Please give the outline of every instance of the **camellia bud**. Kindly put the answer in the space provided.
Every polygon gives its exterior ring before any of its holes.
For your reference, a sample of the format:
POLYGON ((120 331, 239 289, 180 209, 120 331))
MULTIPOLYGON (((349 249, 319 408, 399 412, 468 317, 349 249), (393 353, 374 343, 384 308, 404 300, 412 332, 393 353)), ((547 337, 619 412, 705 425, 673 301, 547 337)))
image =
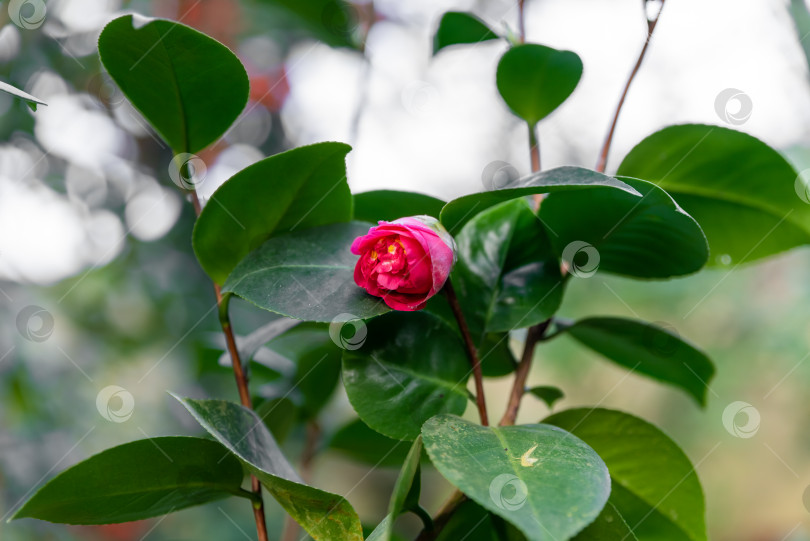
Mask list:
POLYGON ((382 298, 386 304, 394 310, 411 311, 422 309, 430 298, 440 291, 447 279, 456 260, 454 239, 435 218, 428 216, 403 217, 392 222, 380 221, 378 225, 371 228, 367 235, 356 238, 351 247, 351 252, 360 256, 355 268, 354 277, 356 283, 370 294, 382 298))

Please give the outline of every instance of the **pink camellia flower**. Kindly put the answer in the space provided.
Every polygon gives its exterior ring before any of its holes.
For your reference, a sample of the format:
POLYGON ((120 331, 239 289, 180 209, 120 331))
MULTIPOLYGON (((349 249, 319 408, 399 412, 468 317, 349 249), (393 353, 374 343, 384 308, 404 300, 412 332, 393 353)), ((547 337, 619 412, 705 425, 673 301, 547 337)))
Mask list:
POLYGON ((394 310, 413 311, 422 309, 430 298, 442 289, 455 261, 455 244, 452 237, 435 218, 427 216, 403 217, 392 222, 380 221, 378 226, 371 227, 367 235, 359 237, 352 243, 351 252, 360 256, 355 269, 353 280, 370 294, 382 298, 386 304, 394 310))

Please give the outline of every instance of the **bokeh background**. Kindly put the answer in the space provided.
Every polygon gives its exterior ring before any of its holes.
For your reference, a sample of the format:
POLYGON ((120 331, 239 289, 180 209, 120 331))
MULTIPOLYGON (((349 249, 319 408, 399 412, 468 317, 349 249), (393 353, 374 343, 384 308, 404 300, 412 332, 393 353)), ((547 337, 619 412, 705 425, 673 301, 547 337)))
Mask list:
MULTIPOLYGON (((49 103, 35 111, 0 93, 0 512, 7 518, 26 495, 57 472, 109 446, 149 436, 200 433, 195 424, 165 392, 237 399, 230 373, 216 364, 220 340, 210 285, 189 248, 194 212, 168 178, 171 154, 100 69, 95 41, 105 22, 127 11, 178 19, 223 41, 236 52, 251 74, 251 103, 235 129, 201 156, 208 169, 200 192, 205 197, 237 170, 286 148, 324 140, 348 141, 354 148, 348 159, 349 182, 354 192, 383 188, 419 191, 447 199, 486 188, 494 161, 507 162, 521 175, 530 169, 525 130, 500 101, 494 85, 495 65, 506 44, 495 42, 447 50, 431 58, 431 39, 440 15, 448 9, 472 10, 497 29, 516 28, 516 0, 382 0, 355 3, 361 21, 355 32, 367 35, 365 53, 323 45, 283 18, 270 0, 47 0, 45 19, 27 29, 11 20, 8 0, 0 3, 0 77, 49 103), (133 397, 134 409, 124 422, 110 422, 96 406, 98 392, 114 384, 133 397)), ((623 409, 659 424, 683 447, 696 466, 706 491, 711 538, 732 541, 797 541, 810 539, 810 285, 810 252, 802 249, 755 265, 720 269, 673 281, 641 283, 600 274, 571 284, 561 315, 621 315, 657 321, 705 349, 718 366, 706 410, 699 410, 686 396, 617 368, 563 338, 542 346, 529 383, 558 385, 567 393, 556 409, 592 404, 623 409), (734 401, 747 402, 760 416, 753 437, 737 437, 723 425, 723 411, 734 401)), ((810 87, 803 45, 786 0, 669 0, 619 123, 607 172, 643 137, 671 123, 698 122, 729 126, 751 133, 788 155, 799 171, 810 166, 810 87), (717 101, 726 89, 736 89, 737 99, 717 101)), ((585 63, 583 80, 571 99, 540 126, 543 167, 571 164, 593 167, 619 94, 647 33, 642 0, 527 0, 527 40, 576 51, 585 63)), ((0 538, 11 540, 253 539, 252 515, 243 502, 224 501, 154 520, 112 527, 69 527, 28 520, 0 524, 0 538)), ((397 470, 358 465, 328 447, 330 435, 353 416, 340 388, 320 418, 322 451, 313 463, 313 484, 346 495, 370 525, 381 519, 397 470)), ((272 317, 235 301, 237 332, 245 334, 272 317)), ((450 488, 428 468, 422 503, 434 511, 450 488)), ((509 379, 487 383, 492 416, 501 415, 509 379)), ((537 421, 549 412, 543 404, 527 396, 519 421, 537 421)), ((301 455, 304 428, 296 427, 283 445, 294 462, 301 455)), ((267 512, 272 533, 280 530, 283 512, 271 501, 267 512)), ((29 1, 23 16, 32 16, 37 2, 29 1)), ((405 532, 417 526, 404 519, 405 532)))

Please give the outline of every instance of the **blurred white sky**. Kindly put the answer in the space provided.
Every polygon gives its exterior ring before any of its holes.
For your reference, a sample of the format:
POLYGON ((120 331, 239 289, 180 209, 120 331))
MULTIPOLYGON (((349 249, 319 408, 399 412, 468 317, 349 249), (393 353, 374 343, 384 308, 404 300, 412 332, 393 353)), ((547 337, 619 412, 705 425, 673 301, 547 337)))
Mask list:
MULTIPOLYGON (((419 191, 445 198, 482 190, 482 171, 493 160, 509 161, 523 174, 529 169, 526 128, 510 115, 495 91, 494 68, 506 44, 494 42, 442 51, 435 59, 430 57, 432 33, 442 12, 451 9, 473 9, 495 28, 516 27, 515 1, 377 0, 374 5, 389 19, 374 26, 368 41, 369 70, 359 55, 313 43, 298 45, 286 63, 292 92, 281 114, 291 142, 298 145, 327 140, 347 141, 355 148, 349 156, 349 180, 354 192, 383 188, 419 191), (362 106, 358 130, 352 130, 358 105, 362 106)), ((33 74, 25 89, 50 103, 35 113, 37 147, 21 139, 0 145, 0 279, 49 284, 114 258, 129 234, 145 242, 164 236, 178 217, 182 199, 168 182, 167 170, 145 172, 136 167, 135 137, 151 137, 128 103, 117 98, 113 117, 81 89, 68 88, 54 73, 33 74), (64 196, 42 181, 54 159, 69 162, 64 196), (110 201, 126 202, 123 220, 103 207, 110 201)), ((739 89, 750 97, 754 111, 739 128, 780 149, 807 144, 810 107, 806 65, 784 1, 738 0, 670 0, 665 8, 648 55, 622 113, 608 167, 611 172, 630 148, 645 136, 669 124, 688 122, 724 124, 715 111, 715 97, 726 88, 739 89)), ((585 73, 573 97, 539 126, 544 169, 570 163, 592 168, 622 87, 644 41, 646 28, 639 0, 528 0, 527 40, 576 51, 583 59, 585 73)), ((78 59, 95 52, 92 45, 103 23, 116 15, 118 0, 53 0, 44 27, 25 31, 9 25, 0 30, 0 62, 12 61, 20 49, 20 32, 43 31, 57 39, 78 59)), ((235 172, 263 156, 256 148, 268 131, 269 117, 259 108, 228 139, 235 143, 211 165, 201 190, 205 196, 235 172)), ((0 95, 0 115, 10 107, 10 98, 0 95)), ((260 38, 251 41, 252 49, 261 49, 260 38)))

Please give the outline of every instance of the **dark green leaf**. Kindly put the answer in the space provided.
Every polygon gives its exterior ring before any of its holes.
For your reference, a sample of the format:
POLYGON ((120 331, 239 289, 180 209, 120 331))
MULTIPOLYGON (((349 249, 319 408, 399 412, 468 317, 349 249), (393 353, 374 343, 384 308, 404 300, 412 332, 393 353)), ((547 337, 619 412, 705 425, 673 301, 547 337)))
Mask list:
POLYGON ((442 319, 425 312, 395 312, 368 322, 367 340, 361 348, 343 353, 343 381, 350 402, 362 420, 373 429, 389 437, 402 440, 413 440, 419 435, 423 422, 439 413, 463 413, 467 404, 466 384, 470 369, 464 346, 456 334, 442 319))
POLYGON ((458 260, 451 277, 474 341, 480 344, 486 332, 503 332, 533 325, 548 319, 557 309, 561 303, 563 291, 560 266, 544 227, 533 213, 523 198, 499 204, 480 213, 467 223, 456 237, 458 260))
POLYGON ((620 365, 639 373, 680 388, 695 399, 701 406, 705 406, 707 389, 715 371, 712 363, 705 354, 667 329, 648 323, 624 318, 610 317, 593 317, 578 321, 564 330, 579 342, 620 365))
POLYGON ((353 273, 357 258, 349 249, 355 238, 368 232, 369 224, 353 222, 325 226, 299 231, 271 238, 246 257, 231 273, 223 288, 223 293, 233 293, 264 309, 302 320, 329 322, 342 314, 351 314, 358 318, 370 318, 390 311, 380 299, 370 296, 354 282, 353 273))
POLYGON ((533 126, 561 105, 575 89, 581 77, 583 68, 579 55, 570 51, 562 51, 536 44, 524 44, 513 47, 504 54, 498 63, 496 77, 498 90, 506 103, 515 114, 533 126))
POLYGON ((101 452, 62 472, 42 487, 14 514, 13 519, 28 517, 59 523, 76 524, 103 524, 127 522, 158 516, 232 495, 246 495, 240 488, 244 475, 240 464, 221 444, 206 439, 187 437, 159 437, 124 444, 101 452))
POLYGON ((611 475, 613 487, 611 501, 640 540, 657 539, 671 539, 675 541, 706 541, 706 533, 704 496, 697 476, 690 461, 675 443, 656 427, 638 418, 619 411, 583 408, 564 411, 551 416, 543 421, 570 431, 594 448, 606 463, 611 475), (647 526, 660 530, 661 523, 673 534, 662 537, 646 537, 642 533, 647 526))
POLYGON ((637 541, 637 538, 625 520, 612 503, 613 494, 596 520, 584 530, 574 537, 574 541, 637 541))
POLYGON ((290 15, 293 22, 307 31, 316 38, 331 46, 338 47, 358 48, 358 42, 354 35, 357 21, 350 4, 341 0, 263 0, 263 3, 274 6, 290 15))
POLYGON ((7 83, 0 81, 0 92, 4 92, 26 101, 30 108, 35 112, 38 104, 47 105, 45 102, 7 83))
POLYGON ((435 541, 513 541, 510 539, 504 539, 499 536, 492 522, 499 519, 470 499, 460 504, 435 541))
POLYGON ((433 47, 433 55, 437 54, 442 48, 458 44, 472 44, 501 38, 493 31, 479 18, 471 13, 451 11, 443 15, 434 36, 433 47))
POLYGON ((196 153, 217 140, 231 125, 245 106, 249 91, 248 77, 237 57, 225 46, 213 39, 187 26, 169 20, 149 20, 140 16, 126 15, 113 20, 105 27, 99 38, 99 52, 103 65, 125 95, 176 153, 196 153))
POLYGON ((438 415, 425 423, 422 433, 426 450, 433 463, 443 476, 478 504, 515 525, 532 541, 568 540, 597 518, 611 491, 608 471, 598 454, 579 438, 555 427, 540 424, 502 427, 484 427, 451 415, 438 415))
POLYGON ((390 221, 407 216, 426 215, 434 217, 438 217, 445 203, 441 200, 421 193, 397 191, 393 190, 377 190, 354 194, 354 216, 356 220, 370 222, 375 224, 381 220, 390 221))
POLYGON ((619 167, 619 174, 644 179, 655 183, 670 193, 681 206, 700 223, 708 239, 712 265, 726 265, 752 261, 810 242, 810 192, 806 183, 779 153, 752 136, 726 128, 704 125, 680 125, 666 128, 646 138, 627 155, 619 167))
POLYGON ((346 455, 355 460, 378 467, 400 467, 409 453, 409 445, 402 441, 389 438, 370 428, 360 419, 356 419, 340 428, 332 437, 328 447, 346 455))
POLYGON ((706 262, 709 254, 706 239, 699 225, 675 203, 667 193, 653 184, 635 179, 620 178, 641 194, 641 198, 628 198, 626 193, 615 190, 596 189, 553 193, 543 202, 538 216, 552 234, 551 238, 564 263, 573 275, 589 277, 596 269, 632 277, 659 279, 688 274, 698 271, 706 262), (586 256, 586 262, 580 262, 580 256, 586 256))
POLYGON ((541 400, 551 409, 556 402, 564 397, 563 391, 556 387, 550 386, 538 386, 529 388, 527 392, 535 396, 541 400))
POLYGON ((595 190, 601 193, 623 192, 616 195, 636 203, 640 195, 634 188, 614 178, 584 168, 565 166, 533 174, 517 181, 514 185, 507 188, 472 194, 455 199, 446 204, 441 212, 441 223, 454 235, 459 233, 463 225, 479 213, 497 204, 523 196, 574 190, 595 190))
POLYGON ((363 541, 362 526, 356 513, 348 501, 341 497, 304 484, 283 455, 272 435, 254 412, 234 403, 218 400, 198 400, 176 397, 202 426, 242 462, 252 474, 256 476, 281 506, 316 540, 327 540, 338 539, 350 541, 363 541))
POLYGON ((220 186, 203 209, 194 228, 193 237, 194 251, 203 268, 217 283, 222 284, 236 265, 250 252, 256 249, 272 235, 303 230, 318 226, 352 220, 352 198, 346 179, 345 156, 352 148, 342 143, 327 142, 296 148, 264 159, 242 170, 220 186))

